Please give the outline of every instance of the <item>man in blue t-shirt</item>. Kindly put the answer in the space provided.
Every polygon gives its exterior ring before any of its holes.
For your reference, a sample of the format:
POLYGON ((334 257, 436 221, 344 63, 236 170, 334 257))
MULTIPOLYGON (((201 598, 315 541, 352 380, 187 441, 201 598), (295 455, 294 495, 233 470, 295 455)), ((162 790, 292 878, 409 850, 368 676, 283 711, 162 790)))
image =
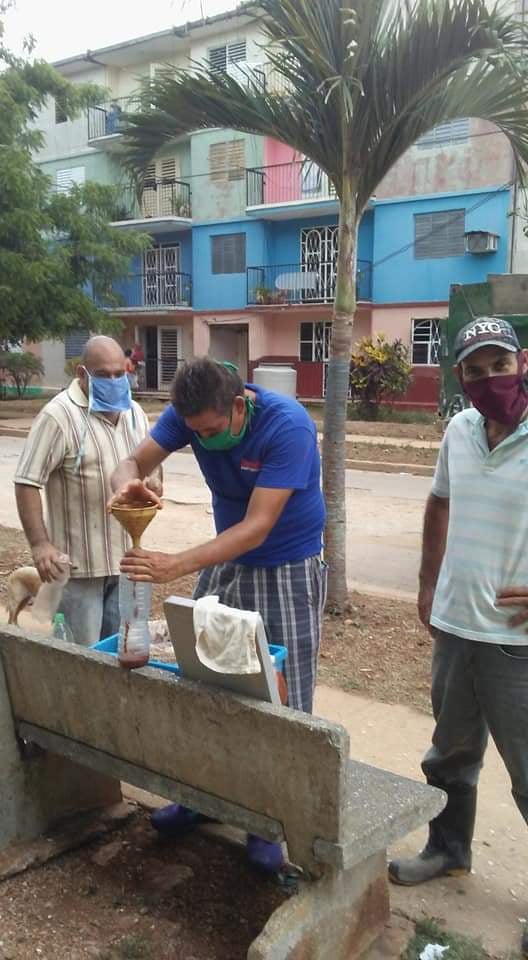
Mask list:
POLYGON ((172 405, 166 409, 149 435, 117 469, 111 481, 118 503, 154 498, 141 482, 173 452, 190 444, 212 494, 217 536, 206 544, 173 554, 134 549, 123 559, 121 569, 133 579, 166 582, 200 570, 194 597, 216 594, 225 605, 260 611, 270 643, 287 646, 286 674, 289 706, 311 713, 326 587, 326 569, 320 558, 325 510, 320 484, 320 463, 315 425, 298 401, 253 385, 244 385, 234 366, 200 358, 181 367, 172 386, 172 405))

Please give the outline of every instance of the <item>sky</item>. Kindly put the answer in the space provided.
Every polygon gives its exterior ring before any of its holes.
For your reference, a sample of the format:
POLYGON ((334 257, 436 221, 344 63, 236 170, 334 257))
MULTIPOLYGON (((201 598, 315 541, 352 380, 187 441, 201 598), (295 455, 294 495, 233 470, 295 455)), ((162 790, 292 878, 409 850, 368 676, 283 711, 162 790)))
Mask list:
POLYGON ((214 15, 237 6, 236 0, 152 0, 144 6, 136 0, 16 0, 15 6, 7 12, 4 19, 5 29, 5 45, 15 53, 22 54, 23 40, 31 33, 36 41, 34 55, 47 60, 53 61, 158 31, 206 16, 214 15))

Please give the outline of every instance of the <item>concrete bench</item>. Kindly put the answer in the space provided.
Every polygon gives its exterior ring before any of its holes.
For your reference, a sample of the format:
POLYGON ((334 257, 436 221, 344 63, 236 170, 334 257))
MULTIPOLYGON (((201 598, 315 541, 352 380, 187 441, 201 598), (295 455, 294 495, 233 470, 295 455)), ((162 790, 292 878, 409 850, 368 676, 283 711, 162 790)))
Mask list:
POLYGON ((120 800, 120 781, 134 785, 271 840, 286 840, 291 861, 304 869, 308 880, 296 895, 278 909, 249 949, 248 960, 353 960, 360 957, 382 930, 388 915, 386 847, 439 812, 445 803, 442 792, 350 760, 348 732, 337 724, 193 682, 150 668, 130 672, 122 670, 112 656, 20 634, 19 630, 5 630, 0 635, 0 871, 24 842, 33 841, 66 815, 111 804, 120 800), (31 760, 20 745, 31 742, 44 750, 31 760))

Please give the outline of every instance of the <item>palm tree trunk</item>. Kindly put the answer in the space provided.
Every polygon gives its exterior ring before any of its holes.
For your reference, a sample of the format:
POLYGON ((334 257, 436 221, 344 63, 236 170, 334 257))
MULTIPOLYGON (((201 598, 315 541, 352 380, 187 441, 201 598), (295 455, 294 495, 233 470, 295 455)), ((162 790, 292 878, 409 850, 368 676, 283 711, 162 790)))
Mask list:
POLYGON ((345 495, 346 421, 354 313, 356 305, 355 275, 356 269, 357 208, 354 181, 345 179, 340 200, 339 237, 335 301, 330 356, 328 367, 324 417, 323 456, 323 486, 328 514, 325 535, 325 558, 329 565, 328 604, 335 611, 343 610, 347 599, 346 560, 346 506, 345 495))

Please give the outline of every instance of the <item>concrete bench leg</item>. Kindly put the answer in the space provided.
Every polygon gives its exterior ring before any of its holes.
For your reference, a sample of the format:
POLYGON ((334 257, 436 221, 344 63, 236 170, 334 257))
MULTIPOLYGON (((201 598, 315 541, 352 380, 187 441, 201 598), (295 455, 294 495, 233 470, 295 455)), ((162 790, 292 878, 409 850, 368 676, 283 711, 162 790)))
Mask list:
POLYGON ((42 751, 25 751, 16 734, 3 667, 0 661, 0 855, 10 844, 31 841, 71 815, 117 804, 121 801, 121 789, 118 781, 81 766, 67 759, 42 751))
POLYGON ((278 908, 248 951, 247 960, 359 960, 381 934, 389 918, 389 903, 386 853, 382 851, 348 870, 329 869, 320 880, 302 886, 299 893, 278 908))

